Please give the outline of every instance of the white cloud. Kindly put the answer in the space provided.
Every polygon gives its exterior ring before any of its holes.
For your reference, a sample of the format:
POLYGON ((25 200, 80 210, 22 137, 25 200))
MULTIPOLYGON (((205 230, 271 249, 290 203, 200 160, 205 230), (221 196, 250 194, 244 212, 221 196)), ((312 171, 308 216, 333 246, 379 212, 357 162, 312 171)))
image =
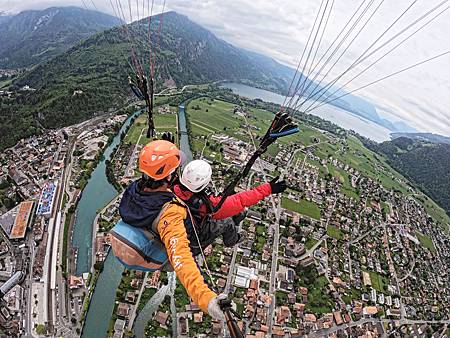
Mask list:
MULTIPOLYGON (((257 51, 273 57, 281 62, 295 66, 298 61, 301 49, 307 38, 320 2, 312 0, 297 1, 293 0, 229 0, 225 1, 213 0, 167 0, 167 7, 185 15, 214 32, 218 36, 237 46, 257 51)), ((420 130, 450 135, 450 100, 448 96, 450 89, 450 55, 359 91, 360 95, 371 100, 378 108, 381 114, 395 120, 403 120, 420 130)), ((450 30, 450 11, 448 11, 350 85, 347 89, 353 89, 412 64, 450 49, 448 34, 450 30)), ((337 65, 334 74, 338 74, 353 60, 410 4, 413 0, 399 0, 397 1, 385 1, 347 53, 337 65)), ((321 51, 325 49, 362 0, 357 2, 350 0, 335 0, 333 10, 324 39, 321 51)), ((64 5, 82 6, 81 0, 0 0, 0 10, 17 12, 26 9, 39 9, 51 6, 64 5)), ((436 5, 440 0, 418 1, 385 38, 391 36, 436 5)), ((109 0, 92 0, 100 10, 113 14, 109 0)), ((155 12, 161 11, 162 0, 155 0, 155 12)), ((362 65, 367 65, 376 58, 377 54, 362 65)), ((136 0, 129 0, 136 10, 136 0)), ((83 1, 92 8, 91 0, 83 1)), ((128 0, 121 1, 128 9, 128 0)), ((138 13, 134 9, 133 17, 138 13)))

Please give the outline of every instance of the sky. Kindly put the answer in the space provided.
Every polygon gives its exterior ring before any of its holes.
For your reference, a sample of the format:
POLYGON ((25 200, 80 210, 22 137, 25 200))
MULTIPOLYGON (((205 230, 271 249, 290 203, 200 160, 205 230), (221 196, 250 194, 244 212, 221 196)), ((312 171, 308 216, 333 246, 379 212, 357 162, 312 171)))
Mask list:
MULTIPOLYGON (((192 20, 210 30, 219 37, 235 45, 267 55, 285 64, 296 67, 312 26, 321 2, 317 0, 226 0, 167 0, 166 10, 173 10, 186 15, 192 20)), ((388 79, 355 93, 368 100, 375 105, 379 114, 393 121, 404 121, 420 131, 437 133, 450 136, 450 54, 441 58, 388 79)), ((331 80, 340 74, 370 46, 395 20, 407 8, 413 4, 407 12, 386 34, 375 46, 379 46, 392 36, 442 2, 441 0, 324 0, 332 10, 319 51, 317 61, 360 4, 374 2, 365 17, 368 18, 375 8, 381 6, 338 62, 331 69, 325 80, 331 80)), ((382 77, 431 57, 450 50, 450 10, 447 10, 414 36, 409 39, 365 73, 345 87, 346 91, 356 89, 382 77)), ((83 1, 87 7, 114 14, 110 4, 110 0, 0 0, 0 11, 15 13, 28 9, 43 9, 51 6, 72 5, 83 7, 83 1)), ((343 84, 390 49, 398 45, 402 39, 422 25, 417 25, 377 52, 336 83, 343 84)), ((144 0, 130 0, 133 10, 133 18, 137 17, 137 3, 140 9, 144 0)), ((154 0, 155 6, 154 13, 161 11, 163 0, 154 0)), ((448 2, 441 7, 434 14, 449 8, 448 2)), ((420 23, 425 24, 434 15, 430 15, 420 23)), ((120 0, 122 4, 128 6, 128 0, 120 0)), ((352 34, 346 42, 351 42, 352 34)), ((139 14, 142 18, 142 9, 139 14)))

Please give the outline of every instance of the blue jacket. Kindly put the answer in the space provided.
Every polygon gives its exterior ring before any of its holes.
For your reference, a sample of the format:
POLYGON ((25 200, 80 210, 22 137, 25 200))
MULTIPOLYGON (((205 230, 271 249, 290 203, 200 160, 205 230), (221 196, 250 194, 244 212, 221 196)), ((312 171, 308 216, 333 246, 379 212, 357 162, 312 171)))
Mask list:
POLYGON ((174 200, 175 196, 172 192, 147 192, 141 191, 138 187, 138 181, 133 181, 126 189, 121 200, 119 211, 121 217, 123 221, 133 226, 150 230, 153 222, 160 212, 165 203, 174 200))

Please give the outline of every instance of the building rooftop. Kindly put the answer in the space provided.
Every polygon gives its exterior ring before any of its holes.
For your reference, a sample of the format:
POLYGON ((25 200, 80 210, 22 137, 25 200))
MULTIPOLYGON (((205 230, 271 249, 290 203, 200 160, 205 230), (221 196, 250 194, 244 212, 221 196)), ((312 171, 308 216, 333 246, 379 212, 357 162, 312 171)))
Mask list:
POLYGON ((26 230, 30 220, 30 216, 33 210, 34 202, 32 201, 25 201, 20 204, 18 212, 16 216, 15 221, 13 226, 9 237, 12 239, 17 239, 24 238, 26 230))
POLYGON ((159 323, 162 325, 165 325, 168 319, 169 315, 170 314, 160 311, 158 311, 154 319, 159 323))

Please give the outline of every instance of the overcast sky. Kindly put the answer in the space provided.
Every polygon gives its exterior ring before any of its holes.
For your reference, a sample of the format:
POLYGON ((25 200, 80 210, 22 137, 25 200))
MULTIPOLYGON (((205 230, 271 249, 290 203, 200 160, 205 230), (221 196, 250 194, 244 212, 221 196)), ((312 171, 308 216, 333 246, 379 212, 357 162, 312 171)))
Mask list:
MULTIPOLYGON (((295 67, 307 38, 320 4, 320 0, 225 0, 167 0, 167 8, 186 15, 191 19, 209 29, 218 36, 235 45, 260 52, 295 67)), ((377 108, 379 114, 394 121, 402 120, 419 130, 438 133, 450 136, 450 53, 449 55, 360 91, 359 95, 371 101, 377 108)), ((349 90, 359 87, 391 73, 433 56, 450 50, 450 10, 448 10, 427 27, 405 43, 366 73, 345 88, 349 90)), ((354 60, 411 4, 414 0, 375 0, 373 8, 382 1, 381 7, 333 70, 330 74, 338 75, 354 60)), ((335 0, 321 50, 325 51, 333 39, 363 0, 335 0)), ((27 9, 42 9, 50 6, 65 5, 83 6, 82 0, 0 0, 0 11, 17 12, 27 9)), ((438 4, 443 0, 418 0, 408 12, 377 45, 377 46, 438 4)), ((109 0, 83 0, 91 9, 94 2, 98 9, 113 14, 109 0)), ((394 42, 360 65, 368 65, 396 44, 394 42)), ((155 0, 155 13, 161 10, 162 0, 155 0)), ((137 1, 142 6, 142 0, 130 0, 135 10, 137 1)), ((350 74, 337 84, 344 83, 353 76, 350 74)), ((128 6, 128 0, 121 0, 124 5, 128 6)), ((406 32, 397 42, 406 37, 406 32)), ((355 70, 352 74, 356 75, 359 71, 355 70)), ((334 79, 331 75, 327 79, 334 79)), ((133 15, 137 16, 136 9, 133 15)))

